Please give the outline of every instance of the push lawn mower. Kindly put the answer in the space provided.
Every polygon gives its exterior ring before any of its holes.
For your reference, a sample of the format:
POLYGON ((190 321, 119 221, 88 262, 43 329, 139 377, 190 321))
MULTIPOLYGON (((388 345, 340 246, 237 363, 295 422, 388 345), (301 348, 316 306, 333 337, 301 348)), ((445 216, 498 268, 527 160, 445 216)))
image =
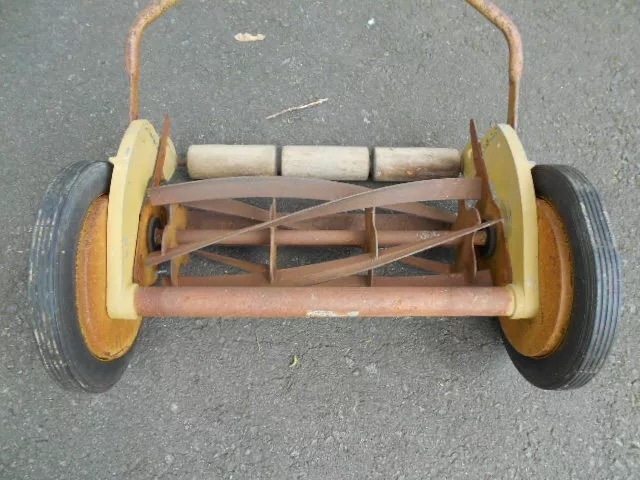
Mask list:
POLYGON ((198 145, 189 147, 185 164, 194 182, 170 182, 179 162, 167 119, 159 135, 149 121, 139 118, 140 46, 145 29, 179 0, 156 0, 139 15, 128 36, 126 66, 130 81, 130 121, 116 156, 106 161, 73 164, 56 176, 45 193, 34 229, 29 272, 30 296, 35 307, 34 332, 45 367, 62 386, 100 393, 116 383, 126 367, 144 317, 340 317, 473 316, 498 317, 506 348, 515 366, 528 381, 543 389, 575 388, 585 384, 600 370, 612 345, 620 310, 620 262, 599 196, 583 174, 569 166, 531 165, 517 135, 519 85, 523 64, 522 44, 515 24, 489 0, 466 0, 504 33, 509 47, 509 86, 507 123, 494 126, 481 140, 472 121, 469 144, 462 150, 436 148, 389 148, 247 145, 198 145), (286 253, 295 247, 296 252, 324 249, 343 256, 311 264, 286 253), (263 262, 237 252, 263 252, 263 262), (194 263, 211 267, 193 272, 194 263), (288 209, 292 202, 304 203, 301 208, 288 209))

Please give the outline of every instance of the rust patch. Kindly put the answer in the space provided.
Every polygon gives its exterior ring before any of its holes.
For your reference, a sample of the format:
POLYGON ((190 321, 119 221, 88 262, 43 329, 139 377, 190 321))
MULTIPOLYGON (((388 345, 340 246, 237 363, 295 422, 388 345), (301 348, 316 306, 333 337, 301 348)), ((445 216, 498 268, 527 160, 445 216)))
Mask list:
POLYGON ((107 227, 108 195, 103 195, 92 204, 87 213, 78 241, 76 261, 76 302, 79 323, 83 338, 88 349, 96 358, 106 361, 114 360, 121 357, 133 346, 143 320, 131 320, 113 319, 108 315, 106 307, 107 227))
POLYGON ((540 306, 538 314, 534 318, 519 320, 501 319, 502 328, 509 342, 518 352, 529 357, 540 358, 550 355, 559 348, 569 327, 573 300, 573 261, 567 233, 561 219, 553 207, 545 200, 537 199, 539 242, 539 278, 540 306))

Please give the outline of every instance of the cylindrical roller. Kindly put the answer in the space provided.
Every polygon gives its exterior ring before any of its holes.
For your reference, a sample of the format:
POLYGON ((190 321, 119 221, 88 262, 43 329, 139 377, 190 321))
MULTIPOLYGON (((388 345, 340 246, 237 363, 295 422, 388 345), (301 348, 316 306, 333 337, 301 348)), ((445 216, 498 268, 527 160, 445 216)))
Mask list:
POLYGON ((349 181, 363 181, 369 179, 370 161, 368 147, 316 146, 285 146, 282 150, 282 176, 289 176, 323 178, 323 179, 349 181))
POLYGON ((136 307, 138 314, 144 317, 237 317, 241 318, 352 317, 456 316, 511 316, 514 309, 514 294, 508 286, 496 287, 364 287, 267 287, 141 287, 136 290, 136 307))
POLYGON ((375 147, 374 152, 373 177, 374 181, 411 181, 445 177, 458 177, 461 166, 460 153, 456 149, 442 148, 397 148, 375 147))
POLYGON ((189 174, 192 178, 199 179, 244 176, 277 176, 276 149, 275 145, 218 145, 193 145, 189 147, 187 155, 187 166, 189 174))

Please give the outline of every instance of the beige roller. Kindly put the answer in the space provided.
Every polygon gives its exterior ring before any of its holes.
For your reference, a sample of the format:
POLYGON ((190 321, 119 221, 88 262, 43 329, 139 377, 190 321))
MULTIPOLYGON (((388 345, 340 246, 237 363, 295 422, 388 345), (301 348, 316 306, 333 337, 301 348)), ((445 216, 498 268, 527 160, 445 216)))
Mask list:
POLYGON ((347 181, 363 181, 369 179, 370 163, 369 149, 365 147, 319 146, 285 146, 282 150, 282 176, 311 177, 347 181))
POLYGON ((277 176, 276 147, 273 145, 231 145, 213 144, 211 145, 193 145, 189 147, 187 154, 187 166, 189 174, 192 178, 197 179, 242 176, 277 176))
POLYGON ((444 177, 455 177, 459 175, 461 162, 460 152, 456 149, 442 148, 397 148, 378 147, 374 148, 373 177, 374 181, 410 181, 444 177))

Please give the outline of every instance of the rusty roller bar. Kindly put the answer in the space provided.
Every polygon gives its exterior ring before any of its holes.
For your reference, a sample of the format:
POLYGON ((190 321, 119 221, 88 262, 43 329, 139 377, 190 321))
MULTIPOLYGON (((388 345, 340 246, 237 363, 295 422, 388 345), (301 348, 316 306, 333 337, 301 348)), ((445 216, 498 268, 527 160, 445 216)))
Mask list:
MULTIPOLYGON (((188 210, 188 229, 207 229, 212 230, 229 229, 229 230, 242 228, 255 224, 257 220, 253 220, 224 213, 196 210, 188 210)), ((318 230, 365 230, 363 215, 358 213, 347 213, 327 216, 304 222, 298 222, 290 225, 290 228, 318 230)), ((379 230, 421 230, 421 231, 442 229, 445 225, 441 222, 434 221, 411 215, 398 213, 392 214, 376 213, 376 224, 379 230)), ((261 211, 259 221, 263 220, 262 215, 267 211, 261 211)))
POLYGON ((135 303, 138 314, 144 317, 234 317, 239 318, 326 317, 393 317, 510 316, 514 308, 514 298, 509 287, 201 287, 140 287, 136 293, 135 303))
MULTIPOLYGON (((362 246, 367 238, 365 230, 282 230, 275 233, 277 245, 284 246, 362 246)), ((183 244, 201 241, 213 237, 222 237, 227 238, 217 244, 222 245, 245 245, 249 246, 264 245, 270 245, 270 231, 259 231, 249 232, 233 237, 229 236, 236 230, 189 230, 179 230, 176 234, 176 238, 179 244, 183 244)), ((379 230, 378 235, 378 242, 380 246, 390 246, 404 244, 437 237, 450 231, 433 231, 417 230, 401 231, 397 230, 391 231, 379 230)), ((486 232, 478 232, 474 238, 474 244, 480 246, 486 243, 486 232)), ((458 245, 461 240, 457 239, 445 244, 449 246, 458 245)))

